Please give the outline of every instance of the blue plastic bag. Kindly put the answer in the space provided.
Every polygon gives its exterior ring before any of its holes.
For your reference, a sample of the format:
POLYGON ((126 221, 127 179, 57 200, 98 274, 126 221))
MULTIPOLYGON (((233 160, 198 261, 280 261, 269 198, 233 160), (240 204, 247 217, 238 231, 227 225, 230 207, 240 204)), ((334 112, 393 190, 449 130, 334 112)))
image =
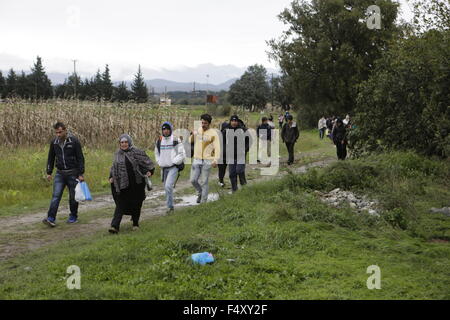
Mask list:
POLYGON ((80 182, 83 193, 85 197, 85 200, 88 201, 92 201, 92 199, 90 191, 86 182, 82 181, 83 182, 80 182))
POLYGON ((205 252, 201 253, 196 253, 191 255, 191 258, 194 264, 196 264, 205 265, 205 264, 214 262, 214 258, 211 253, 205 252))
POLYGON ((77 179, 78 182, 75 189, 75 199, 77 202, 90 201, 92 200, 91 194, 87 184, 85 181, 81 182, 78 180, 77 179))

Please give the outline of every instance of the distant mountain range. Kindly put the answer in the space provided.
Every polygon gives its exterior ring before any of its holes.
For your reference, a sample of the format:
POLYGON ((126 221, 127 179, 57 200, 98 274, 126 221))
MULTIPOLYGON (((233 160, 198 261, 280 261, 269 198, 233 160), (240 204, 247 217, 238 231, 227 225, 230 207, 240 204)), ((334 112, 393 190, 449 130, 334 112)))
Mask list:
MULTIPOLYGON (((207 90, 214 91, 229 90, 230 86, 245 72, 247 68, 233 65, 216 65, 209 63, 205 63, 193 67, 183 66, 179 66, 171 68, 150 68, 142 66, 142 72, 148 87, 152 87, 156 93, 162 93, 166 90, 169 91, 185 91, 190 92, 194 90, 194 81, 195 83, 195 90, 207 90)), ((44 60, 44 67, 53 85, 62 84, 72 72, 72 65, 68 64, 68 68, 66 72, 60 72, 62 60, 44 60)), ((117 85, 120 81, 125 81, 129 87, 133 78, 137 71, 137 66, 132 66, 128 64, 115 64, 113 63, 109 65, 111 71, 113 83, 117 85)), ((24 70, 27 75, 30 71, 29 68, 30 62, 17 57, 0 53, 0 67, 5 77, 10 67, 13 67, 17 74, 20 70, 24 70)), ((97 68, 84 62, 79 62, 78 74, 83 80, 86 78, 90 79, 94 76, 97 68)), ((271 73, 278 74, 277 70, 269 68, 267 70, 269 76, 271 73)), ((101 73, 104 69, 104 66, 99 66, 101 73)))
MULTIPOLYGON (((170 91, 185 91, 190 92, 196 90, 196 91, 200 90, 205 91, 207 90, 212 91, 219 91, 223 90, 227 91, 230 87, 238 78, 234 78, 227 81, 218 85, 202 83, 186 82, 178 82, 161 79, 146 80, 145 82, 149 88, 153 87, 156 93, 163 93, 165 90, 170 91)), ((130 81, 127 85, 130 85, 130 81)))
MULTIPOLYGON (((159 79, 145 80, 148 88, 153 88, 155 93, 164 93, 166 89, 169 93, 169 91, 183 91, 190 92, 194 90, 211 91, 220 91, 224 90, 227 91, 230 87, 238 78, 234 78, 220 84, 216 84, 192 82, 180 82, 167 80, 163 79, 159 79)), ((60 73, 48 73, 48 76, 53 85, 63 84, 68 76, 60 73)), ((124 81, 130 89, 132 81, 124 81)), ((113 81, 114 85, 118 85, 122 81, 113 81)), ((81 76, 82 79, 91 77, 85 76, 87 77, 81 76)))
MULTIPOLYGON (((162 79, 153 79, 151 80, 144 80, 148 88, 154 88, 155 93, 164 93, 165 90, 170 91, 183 91, 190 92, 194 90, 194 82, 181 82, 173 81, 162 79)), ((238 78, 234 78, 220 84, 201 83, 195 82, 195 90, 202 90, 219 91, 223 90, 227 91, 230 87, 238 78)), ((53 85, 63 84, 68 76, 61 73, 48 73, 48 76, 53 85)), ((124 81, 130 89, 132 81, 124 81)), ((113 81, 114 85, 118 85, 122 81, 113 81)), ((81 75, 82 79, 86 78, 90 78, 92 76, 85 76, 81 75)))

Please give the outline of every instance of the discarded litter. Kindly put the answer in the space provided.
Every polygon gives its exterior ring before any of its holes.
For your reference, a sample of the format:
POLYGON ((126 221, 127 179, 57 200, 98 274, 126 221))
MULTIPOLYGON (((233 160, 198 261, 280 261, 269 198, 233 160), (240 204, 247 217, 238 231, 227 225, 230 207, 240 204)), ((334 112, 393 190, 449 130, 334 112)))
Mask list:
POLYGON ((201 253, 196 253, 191 255, 192 262, 195 264, 197 264, 204 265, 208 263, 212 263, 215 261, 213 256, 211 253, 207 252, 203 252, 201 253))

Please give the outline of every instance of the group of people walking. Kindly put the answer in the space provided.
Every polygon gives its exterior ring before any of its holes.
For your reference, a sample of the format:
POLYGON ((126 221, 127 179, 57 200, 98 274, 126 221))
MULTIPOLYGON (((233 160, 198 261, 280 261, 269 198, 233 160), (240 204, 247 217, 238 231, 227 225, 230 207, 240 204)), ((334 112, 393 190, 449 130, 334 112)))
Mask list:
MULTIPOLYGON (((197 193, 197 203, 207 202, 209 190, 209 177, 212 168, 219 168, 219 183, 223 188, 225 174, 228 166, 231 191, 236 193, 239 184, 244 187, 247 183, 246 176, 246 158, 251 146, 254 142, 244 122, 236 115, 231 116, 228 122, 222 123, 220 132, 211 127, 212 118, 208 113, 200 116, 201 127, 190 135, 188 140, 184 141, 173 134, 174 129, 170 122, 164 122, 161 127, 161 134, 155 143, 154 151, 156 163, 161 168, 161 178, 165 191, 168 214, 174 211, 174 198, 173 191, 187 156, 185 146, 190 144, 192 161, 190 181, 197 193)), ((134 230, 138 230, 143 201, 146 197, 146 181, 155 174, 155 164, 145 151, 136 147, 131 136, 123 133, 118 139, 118 148, 115 153, 109 176, 111 191, 115 204, 115 208, 109 233, 118 233, 123 216, 130 215, 134 230)), ((80 141, 68 131, 64 123, 59 122, 54 125, 55 138, 50 143, 47 165, 47 179, 51 182, 53 169, 56 166, 52 198, 47 215, 43 222, 53 228, 56 224, 56 216, 64 189, 67 185, 69 192, 70 213, 67 223, 72 224, 78 222, 78 203, 75 199, 75 189, 78 183, 84 180, 84 157, 80 141)), ((257 138, 264 142, 258 152, 258 163, 270 154, 271 141, 274 137, 274 126, 272 116, 262 118, 262 122, 257 128, 257 138)), ((281 137, 289 152, 288 165, 294 163, 294 146, 299 137, 299 130, 291 114, 286 114, 286 123, 282 126, 281 137)))

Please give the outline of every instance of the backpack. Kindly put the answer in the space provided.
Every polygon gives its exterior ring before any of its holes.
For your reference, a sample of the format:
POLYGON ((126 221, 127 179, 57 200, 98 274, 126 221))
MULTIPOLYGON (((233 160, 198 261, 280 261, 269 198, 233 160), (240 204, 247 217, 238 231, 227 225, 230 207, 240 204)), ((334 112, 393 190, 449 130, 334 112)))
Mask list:
MULTIPOLYGON (((156 145, 159 153, 160 153, 161 145, 162 136, 161 135, 157 141, 156 145)), ((178 169, 179 172, 183 171, 183 170, 185 166, 184 162, 180 163, 182 164, 176 165, 175 165, 178 169)), ((173 144, 174 147, 180 142, 174 137, 173 144)))

